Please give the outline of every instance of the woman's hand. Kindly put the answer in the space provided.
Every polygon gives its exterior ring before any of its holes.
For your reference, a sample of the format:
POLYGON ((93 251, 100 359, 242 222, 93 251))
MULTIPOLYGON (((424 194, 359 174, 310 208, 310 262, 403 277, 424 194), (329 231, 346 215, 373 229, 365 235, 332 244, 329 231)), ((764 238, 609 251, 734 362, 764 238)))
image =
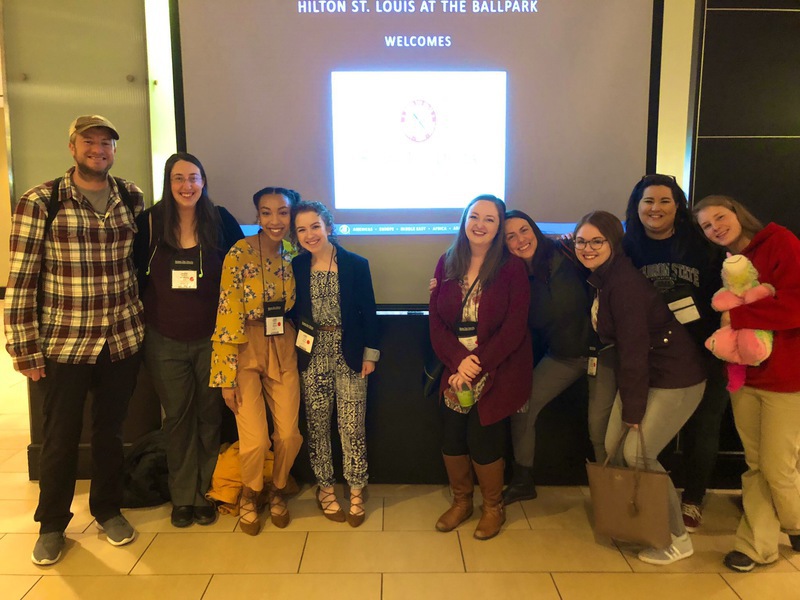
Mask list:
POLYGON ((239 386, 235 388, 221 388, 222 393, 225 403, 232 412, 236 415, 238 415, 238 410, 242 403, 239 386))
POLYGON ((472 389, 471 382, 462 378, 457 372, 449 377, 448 383, 453 390, 457 391, 461 391, 465 386, 470 389, 472 389))
POLYGON ((638 430, 639 428, 639 424, 637 423, 629 423, 623 422, 624 425, 633 430, 638 430))
POLYGON ((375 361, 364 360, 362 363, 361 378, 365 378, 375 370, 376 365, 375 361))
POLYGON ((480 360, 476 355, 471 354, 462 360, 457 370, 458 374, 466 381, 471 382, 481 371, 480 360))
POLYGON ((720 323, 720 327, 730 326, 730 311, 723 311, 721 314, 720 323))
POLYGON ((432 293, 437 286, 437 282, 436 278, 431 278, 430 282, 429 283, 429 293, 432 293))

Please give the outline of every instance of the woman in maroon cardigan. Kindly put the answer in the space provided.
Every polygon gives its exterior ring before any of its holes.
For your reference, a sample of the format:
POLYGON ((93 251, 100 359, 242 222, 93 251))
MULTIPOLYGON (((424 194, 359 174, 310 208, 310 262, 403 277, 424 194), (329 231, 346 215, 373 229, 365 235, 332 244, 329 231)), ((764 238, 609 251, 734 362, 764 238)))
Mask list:
POLYGON ((533 360, 527 318, 530 291, 525 266, 521 260, 508 254, 502 237, 506 205, 495 196, 485 195, 473 199, 464 211, 456 240, 439 261, 435 273, 436 284, 430 298, 430 332, 433 349, 444 365, 440 388, 443 398, 443 456, 453 494, 453 504, 435 524, 439 531, 450 531, 470 517, 473 511, 473 467, 477 476, 483 498, 483 513, 474 534, 477 539, 488 539, 498 534, 505 518, 502 502, 506 426, 503 420, 523 406, 530 395, 533 360))

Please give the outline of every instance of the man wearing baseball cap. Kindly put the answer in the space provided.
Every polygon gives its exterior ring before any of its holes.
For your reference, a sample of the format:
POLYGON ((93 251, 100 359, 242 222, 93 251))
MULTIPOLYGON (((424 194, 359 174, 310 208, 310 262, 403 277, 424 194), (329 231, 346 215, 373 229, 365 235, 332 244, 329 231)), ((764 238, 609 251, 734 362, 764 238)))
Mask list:
POLYGON ((40 460, 40 497, 34 519, 40 523, 40 533, 31 558, 36 565, 51 565, 60 559, 65 543, 65 530, 72 516, 70 509, 76 481, 79 442, 87 393, 92 391, 92 477, 89 502, 91 513, 111 544, 119 547, 134 540, 135 531, 121 513, 123 451, 121 429, 138 374, 143 327, 132 255, 135 216, 144 209, 143 193, 134 183, 108 176, 116 155, 117 128, 102 115, 82 115, 69 126, 69 148, 75 163, 61 178, 41 184, 23 194, 14 211, 10 241, 10 271, 5 300, 5 333, 14 368, 29 378, 31 386, 41 386, 43 397, 43 438, 40 460))

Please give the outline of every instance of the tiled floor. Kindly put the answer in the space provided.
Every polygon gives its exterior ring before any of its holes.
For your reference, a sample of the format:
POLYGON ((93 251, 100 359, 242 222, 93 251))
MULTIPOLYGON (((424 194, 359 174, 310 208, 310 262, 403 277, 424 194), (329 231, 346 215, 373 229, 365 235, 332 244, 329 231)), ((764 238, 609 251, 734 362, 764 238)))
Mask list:
POLYGON ((124 512, 140 532, 136 542, 121 548, 111 547, 96 529, 88 510, 88 481, 79 482, 73 507, 75 516, 68 530, 67 552, 61 562, 48 568, 35 567, 29 559, 38 529, 32 519, 37 499, 37 485, 27 480, 26 446, 29 442, 26 387, 23 378, 14 372, 4 351, 0 359, 0 599, 161 599, 293 598, 414 600, 447 598, 460 600, 505 598, 584 600, 800 599, 800 555, 793 554, 785 538, 780 562, 745 576, 726 572, 721 558, 731 547, 738 511, 729 493, 710 493, 703 528, 693 536, 695 556, 662 569, 638 562, 633 548, 621 547, 593 535, 588 516, 590 508, 585 488, 541 487, 539 499, 508 507, 508 523, 498 538, 480 543, 471 537, 479 513, 455 532, 441 535, 432 526, 449 501, 443 486, 370 485, 367 520, 359 530, 322 519, 308 487, 289 503, 293 519, 287 530, 279 531, 268 523, 260 535, 252 538, 236 531, 236 518, 223 515, 215 525, 177 530, 169 525, 170 506, 124 512))

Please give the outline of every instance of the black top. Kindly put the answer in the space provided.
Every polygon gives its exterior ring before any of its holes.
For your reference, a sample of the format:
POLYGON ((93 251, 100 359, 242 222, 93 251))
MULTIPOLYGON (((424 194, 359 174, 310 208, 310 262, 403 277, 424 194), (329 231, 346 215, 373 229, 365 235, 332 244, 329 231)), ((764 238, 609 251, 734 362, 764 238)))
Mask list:
POLYGON ((627 233, 623 239, 623 248, 633 263, 651 282, 668 303, 691 294, 701 318, 696 321, 684 324, 687 330, 701 349, 706 339, 719 327, 720 316, 711 306, 711 297, 721 288, 721 271, 724 254, 722 249, 707 242, 699 232, 692 231, 683 241, 674 236, 663 240, 655 240, 643 235, 638 244, 627 233))
POLYGON ((152 215, 155 231, 160 231, 160 212, 155 206, 141 214, 136 221, 138 230, 134 242, 134 256, 139 284, 139 295, 143 302, 145 323, 166 337, 182 341, 192 341, 211 337, 215 324, 222 266, 225 254, 235 242, 244 237, 240 227, 233 216, 225 208, 217 207, 221 224, 218 234, 218 248, 214 249, 197 246, 193 248, 176 250, 161 242, 156 234, 150 239, 150 215, 152 215), (197 278, 197 290, 172 290, 172 262, 173 258, 194 259, 202 271, 202 277, 197 278))
POLYGON ((528 321, 534 348, 534 362, 538 362, 547 353, 557 358, 574 358, 587 356, 592 335, 590 321, 591 294, 586 281, 586 271, 567 254, 569 250, 553 240, 544 238, 537 249, 532 266, 533 273, 529 275, 531 294, 528 321))

